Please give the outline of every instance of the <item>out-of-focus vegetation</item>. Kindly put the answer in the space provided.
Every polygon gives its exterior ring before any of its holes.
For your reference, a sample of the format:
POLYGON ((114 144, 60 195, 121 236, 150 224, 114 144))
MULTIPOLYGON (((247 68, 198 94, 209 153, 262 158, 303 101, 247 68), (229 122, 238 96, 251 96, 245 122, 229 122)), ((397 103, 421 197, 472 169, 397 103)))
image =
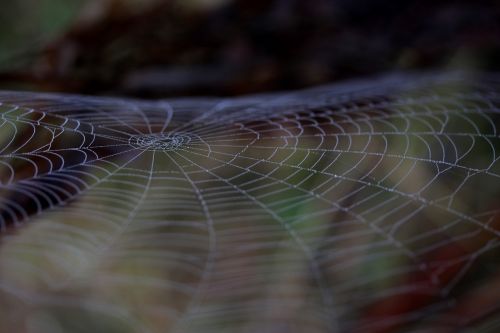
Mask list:
POLYGON ((402 69, 462 68, 469 69, 497 69, 500 52, 500 6, 497 1, 417 1, 313 0, 307 1, 285 0, 147 0, 94 0, 90 1, 72 0, 19 0, 3 6, 0 16, 4 25, 0 34, 0 88, 14 87, 99 94, 113 94, 158 97, 181 95, 232 95, 253 92, 296 88, 364 75, 402 69))
MULTIPOLYGON (((214 98, 153 102, 95 99, 79 96, 0 93, 0 311, 0 331, 37 333, 72 332, 333 332, 366 332, 433 331, 478 325, 498 309, 498 241, 500 218, 498 207, 498 80, 480 76, 445 76, 409 76, 394 82, 387 78, 310 92, 221 100, 214 98)), ((0 88, 160 98, 183 95, 233 95, 300 88, 355 77, 401 70, 453 69, 498 71, 500 55, 500 5, 498 1, 282 0, 18 0, 2 4, 0 11, 0 88)))

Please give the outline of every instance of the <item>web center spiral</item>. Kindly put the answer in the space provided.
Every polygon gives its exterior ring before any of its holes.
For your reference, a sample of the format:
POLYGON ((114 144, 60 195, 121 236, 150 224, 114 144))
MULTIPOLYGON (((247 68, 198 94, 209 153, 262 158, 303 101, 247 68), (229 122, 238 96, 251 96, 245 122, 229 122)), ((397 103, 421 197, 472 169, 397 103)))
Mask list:
POLYGON ((187 144, 191 141, 191 137, 185 133, 163 133, 159 134, 150 134, 130 137, 129 144, 133 147, 146 150, 163 151, 169 151, 176 150, 187 144))

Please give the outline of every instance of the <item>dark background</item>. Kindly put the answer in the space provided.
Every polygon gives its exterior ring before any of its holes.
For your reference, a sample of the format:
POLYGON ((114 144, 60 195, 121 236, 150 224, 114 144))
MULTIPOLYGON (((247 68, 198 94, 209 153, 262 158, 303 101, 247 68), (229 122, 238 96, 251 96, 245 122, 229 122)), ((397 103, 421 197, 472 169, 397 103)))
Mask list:
POLYGON ((500 1, 455 1, 423 0, 408 1, 372 0, 177 0, 106 0, 21 0, 1 5, 0 19, 3 23, 0 34, 0 89, 41 90, 103 95, 107 94, 157 98, 185 95, 233 95, 298 88, 362 76, 367 76, 390 71, 435 69, 498 70, 500 55, 500 1))

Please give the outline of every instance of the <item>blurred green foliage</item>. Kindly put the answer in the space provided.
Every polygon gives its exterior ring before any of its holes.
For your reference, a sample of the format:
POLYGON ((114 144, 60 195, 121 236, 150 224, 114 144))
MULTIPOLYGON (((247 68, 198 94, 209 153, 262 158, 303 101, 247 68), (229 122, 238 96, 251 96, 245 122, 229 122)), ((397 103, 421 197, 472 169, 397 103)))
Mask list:
POLYGON ((3 3, 0 12, 0 20, 3 26, 0 30, 0 67, 5 68, 12 68, 13 65, 19 65, 31 55, 45 45, 63 34, 71 25, 85 1, 81 0, 17 0, 3 3))

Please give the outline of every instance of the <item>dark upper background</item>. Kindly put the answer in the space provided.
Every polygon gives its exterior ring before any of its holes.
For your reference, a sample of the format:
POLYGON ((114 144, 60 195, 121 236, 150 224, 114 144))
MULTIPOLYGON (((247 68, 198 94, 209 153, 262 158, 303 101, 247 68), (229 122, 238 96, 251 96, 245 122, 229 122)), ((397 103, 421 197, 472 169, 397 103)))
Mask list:
POLYGON ((395 70, 445 69, 499 70, 500 65, 500 1, 380 0, 108 0, 19 0, 1 4, 0 16, 0 89, 18 89, 135 96, 157 98, 184 95, 233 95, 265 91, 292 89, 395 70))

